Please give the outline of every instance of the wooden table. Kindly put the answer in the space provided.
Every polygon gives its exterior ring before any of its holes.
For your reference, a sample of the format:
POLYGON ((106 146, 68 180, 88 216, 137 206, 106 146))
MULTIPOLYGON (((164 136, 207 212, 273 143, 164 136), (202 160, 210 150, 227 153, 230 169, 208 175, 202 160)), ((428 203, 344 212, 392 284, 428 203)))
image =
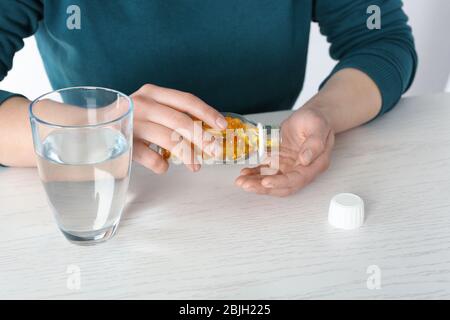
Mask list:
MULTIPOLYGON (((403 99, 395 109, 380 119, 339 136, 330 169, 312 184, 293 196, 281 199, 245 193, 232 184, 241 167, 235 166, 204 167, 199 173, 190 173, 181 166, 173 166, 166 176, 156 176, 140 166, 133 167, 128 203, 118 234, 109 242, 94 247, 78 247, 67 242, 57 229, 35 169, 0 168, 0 298, 85 298, 216 299, 383 298, 450 298, 450 93, 403 99), (336 230, 326 222, 329 202, 333 195, 341 192, 353 192, 365 199, 367 219, 364 226, 354 231, 336 230)), ((252 117, 268 123, 277 123, 287 116, 288 111, 252 117)))

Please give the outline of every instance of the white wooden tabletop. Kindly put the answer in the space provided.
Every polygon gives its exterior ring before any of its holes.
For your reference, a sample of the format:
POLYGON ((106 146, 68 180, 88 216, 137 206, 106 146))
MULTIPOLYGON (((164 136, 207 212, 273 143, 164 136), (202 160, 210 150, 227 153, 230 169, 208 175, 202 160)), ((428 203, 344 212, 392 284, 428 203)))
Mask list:
MULTIPOLYGON (((109 242, 94 247, 81 247, 70 244, 57 229, 35 169, 0 168, 0 298, 106 298, 195 299, 376 298, 450 298, 450 94, 435 95, 403 99, 395 109, 380 119, 339 136, 330 169, 312 184, 293 196, 281 199, 245 193, 232 185, 241 167, 231 166, 204 167, 199 173, 191 173, 180 166, 173 166, 166 176, 156 176, 140 166, 133 166, 128 204, 117 235, 109 242), (367 217, 364 226, 354 231, 336 230, 326 222, 329 202, 333 195, 341 192, 354 192, 365 200, 367 217)), ((289 112, 255 115, 266 123, 277 123, 287 116, 289 112)))

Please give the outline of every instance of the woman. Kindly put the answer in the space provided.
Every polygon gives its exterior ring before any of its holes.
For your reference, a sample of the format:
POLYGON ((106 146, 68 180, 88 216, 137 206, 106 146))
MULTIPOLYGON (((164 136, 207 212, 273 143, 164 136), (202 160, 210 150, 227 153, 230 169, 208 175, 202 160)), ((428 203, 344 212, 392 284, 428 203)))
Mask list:
MULTIPOLYGON (((413 38, 400 0, 253 0, 203 1, 131 0, 123 1, 77 0, 19 0, 0 2, 0 81, 11 67, 14 53, 23 47, 23 38, 35 34, 48 75, 54 88, 84 85, 108 87, 130 94, 135 103, 134 138, 134 160, 159 174, 168 170, 168 162, 148 147, 151 142, 171 150, 174 142, 170 138, 173 131, 192 132, 193 125, 190 114, 221 130, 227 125, 219 111, 232 111, 241 114, 291 109, 301 89, 305 72, 310 22, 316 21, 331 44, 330 55, 339 62, 313 98, 282 123, 282 154, 278 174, 267 176, 262 175, 259 167, 243 169, 235 183, 247 191, 284 197, 302 188, 328 167, 334 143, 335 134, 360 125, 391 110, 413 80, 417 62, 413 38), (380 10, 380 16, 370 17, 368 7, 380 10), (381 28, 371 28, 368 19, 377 19, 381 28)), ((0 91, 0 163, 9 166, 35 166, 27 110, 29 101, 20 94, 0 91)), ((200 170, 199 164, 185 163, 193 171, 200 170)), ((190 134, 182 138, 189 140, 190 134)))

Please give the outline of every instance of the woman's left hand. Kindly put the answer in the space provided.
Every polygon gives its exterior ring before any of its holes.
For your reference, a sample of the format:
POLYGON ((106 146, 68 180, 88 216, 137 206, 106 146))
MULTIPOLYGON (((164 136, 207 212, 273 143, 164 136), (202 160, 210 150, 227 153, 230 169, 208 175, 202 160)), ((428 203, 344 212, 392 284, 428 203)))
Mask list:
POLYGON ((270 155, 272 165, 275 163, 279 164, 271 175, 264 175, 265 171, 261 172, 262 168, 269 167, 269 165, 263 165, 253 168, 245 168, 241 171, 241 175, 236 179, 236 185, 243 188, 245 191, 283 197, 294 193, 311 182, 329 167, 331 155, 334 144, 334 131, 323 112, 313 106, 306 105, 293 113, 289 118, 284 121, 281 127, 281 133, 282 141, 278 153, 270 155), (273 162, 273 158, 278 156, 278 162, 273 162))

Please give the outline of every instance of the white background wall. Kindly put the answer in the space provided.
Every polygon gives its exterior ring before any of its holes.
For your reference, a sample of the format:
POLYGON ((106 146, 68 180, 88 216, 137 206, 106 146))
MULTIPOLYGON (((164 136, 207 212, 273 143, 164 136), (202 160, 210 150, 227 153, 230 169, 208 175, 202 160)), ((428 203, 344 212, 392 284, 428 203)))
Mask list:
MULTIPOLYGON (((404 0, 405 10, 409 16, 413 29, 420 61, 415 83, 406 95, 416 95, 444 91, 450 91, 449 77, 450 73, 450 0, 404 0)), ((0 84, 1 89, 22 93, 28 97, 33 98, 51 90, 33 37, 25 40, 25 47, 15 56, 13 69, 0 84)), ((313 24, 310 40, 310 48, 308 60, 307 72, 304 89, 299 98, 297 106, 302 104, 315 93, 320 82, 328 75, 335 63, 328 55, 328 45, 324 37, 320 35, 317 24, 313 24)))
MULTIPOLYGON (((410 20, 409 22, 413 29, 417 49, 419 56, 419 65, 414 84, 405 95, 418 95, 437 92, 450 91, 450 0, 403 0, 404 4, 404 9, 410 20)), ((318 25, 313 23, 311 35, 306 78, 304 88, 297 102, 297 106, 302 104, 315 94, 319 85, 332 69, 336 62, 331 59, 328 54, 328 50, 329 46, 324 37, 320 35, 318 25)))

